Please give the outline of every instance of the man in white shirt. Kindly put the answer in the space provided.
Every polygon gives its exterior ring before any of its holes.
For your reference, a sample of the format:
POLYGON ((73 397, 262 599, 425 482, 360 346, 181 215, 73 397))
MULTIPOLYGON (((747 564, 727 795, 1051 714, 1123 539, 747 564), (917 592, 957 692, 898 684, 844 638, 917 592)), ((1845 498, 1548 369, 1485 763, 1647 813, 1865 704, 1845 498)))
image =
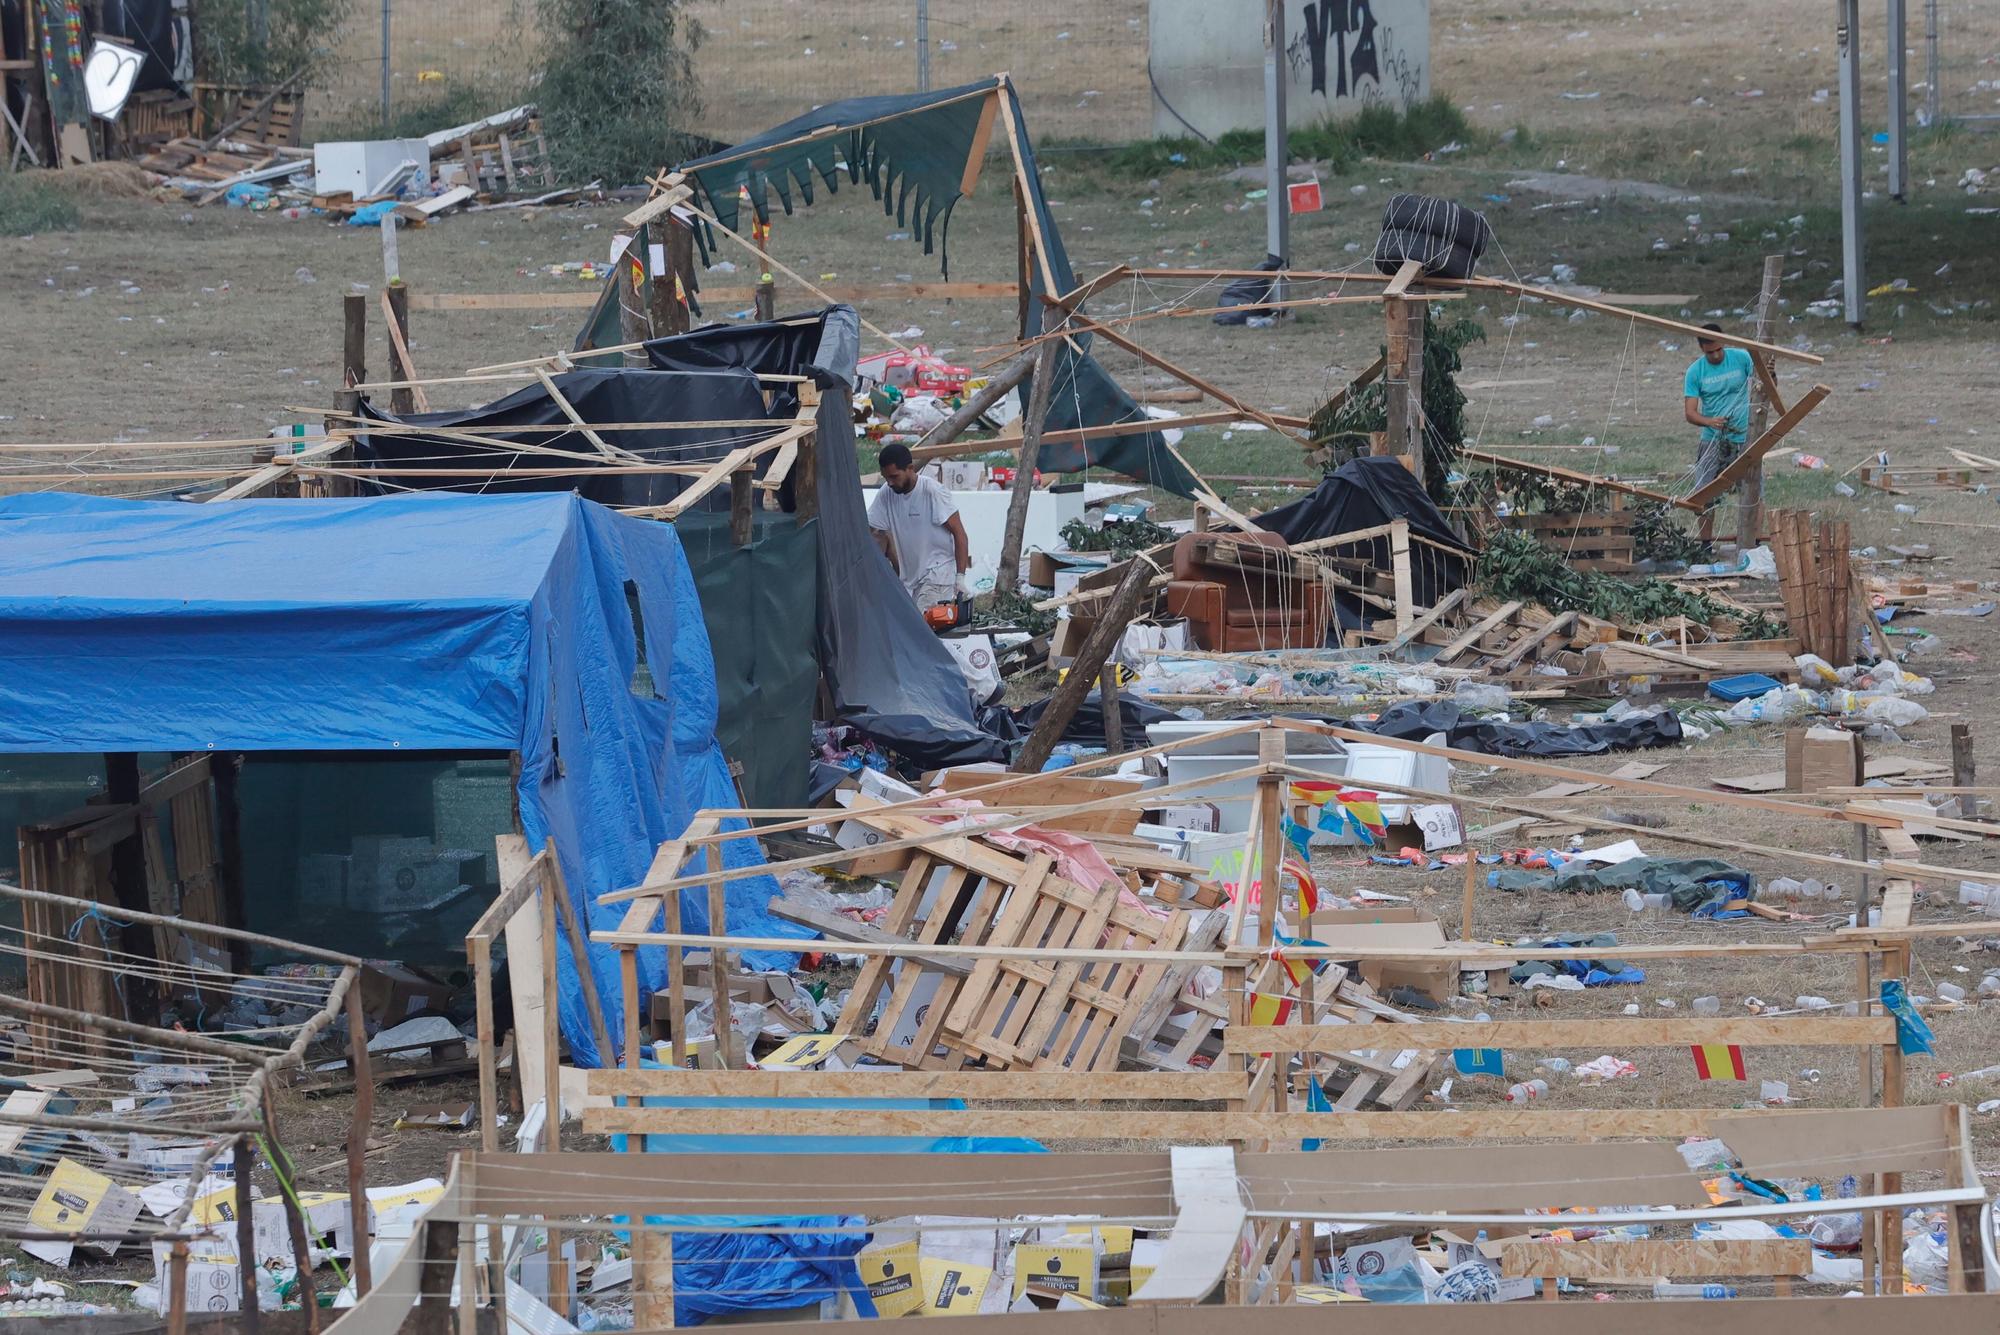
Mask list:
POLYGON ((917 473, 910 449, 899 443, 884 446, 877 461, 883 484, 868 509, 869 524, 878 547, 887 555, 919 609, 955 601, 967 589, 966 573, 970 567, 968 538, 952 497, 936 480, 917 473))

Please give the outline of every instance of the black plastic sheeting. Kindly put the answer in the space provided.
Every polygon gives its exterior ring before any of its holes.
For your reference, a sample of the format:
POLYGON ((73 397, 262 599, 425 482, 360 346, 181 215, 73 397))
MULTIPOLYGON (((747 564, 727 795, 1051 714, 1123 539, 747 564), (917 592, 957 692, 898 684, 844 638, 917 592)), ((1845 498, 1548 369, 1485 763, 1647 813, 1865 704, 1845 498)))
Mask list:
MULTIPOLYGON (((1243 326, 1253 316, 1267 313, 1258 308, 1270 298, 1274 279, 1243 277, 1232 281, 1223 288, 1218 301, 1219 311, 1212 318, 1214 324, 1224 326, 1243 326)), ((1256 268, 1261 272, 1275 274, 1286 266, 1280 257, 1268 255, 1256 268)))
MULTIPOLYGON (((1466 583, 1473 550, 1452 529, 1441 512, 1406 467, 1392 456, 1361 456, 1344 463, 1304 497, 1254 518, 1257 526, 1278 533, 1294 544, 1406 520, 1412 533, 1453 549, 1446 553, 1427 546, 1414 547, 1411 560, 1412 594, 1418 604, 1428 608, 1466 583)), ((1343 627, 1353 628, 1369 615, 1357 598, 1337 593, 1336 602, 1343 627)), ((1391 543, 1386 535, 1366 543, 1366 559, 1379 570, 1392 567, 1391 543)), ((1365 550, 1358 544, 1355 548, 1342 547, 1337 554, 1347 558, 1365 550)))
POLYGON ((741 766, 740 788, 749 807, 780 809, 805 805, 808 771, 799 758, 809 748, 819 669, 813 625, 816 587, 802 575, 817 564, 817 520, 798 525, 788 514, 754 515, 751 541, 739 547, 731 539, 727 515, 701 513, 685 515, 674 525, 693 576, 715 663, 717 694, 717 736, 727 757, 741 766))
POLYGON ((809 374, 821 390, 816 451, 819 546, 818 636, 821 668, 833 698, 835 721, 852 726, 921 769, 1005 759, 1005 745, 976 724, 970 691, 957 664, 926 623, 868 530, 849 403, 859 348, 859 319, 850 306, 829 307, 817 322, 717 326, 645 345, 653 366, 682 374, 725 373, 725 368, 749 368, 766 374, 809 374))
MULTIPOLYGON (((759 382, 757 374, 810 376, 823 392, 817 418, 818 568, 815 625, 818 661, 833 697, 836 716, 921 768, 1004 759, 1004 745, 977 726, 969 690, 955 662, 928 628, 867 529, 849 404, 858 350, 858 319, 851 307, 834 306, 809 319, 711 327, 645 345, 652 369, 578 368, 553 377, 557 387, 586 422, 655 422, 771 419, 775 428, 794 419, 800 400, 793 384, 759 382)), ((490 436, 498 451, 443 435, 360 434, 355 446, 358 459, 385 464, 422 459, 425 467, 463 468, 474 478, 384 478, 400 487, 484 486, 493 467, 560 467, 562 460, 544 449, 597 459, 595 447, 579 433, 533 432, 510 439, 503 430, 490 436), (533 452, 506 449, 509 444, 537 446, 533 452)), ((689 486, 690 478, 672 474, 593 475, 584 471, 559 477, 518 478, 486 485, 492 491, 573 491, 611 506, 663 504, 689 486)), ((440 428, 559 425, 568 419, 539 383, 478 409, 393 417, 363 403, 362 413, 371 420, 440 428)), ((600 432, 605 441, 654 462, 711 462, 754 433, 720 442, 715 429, 669 427, 600 432)), ((727 488, 717 488, 697 509, 727 511, 727 488)), ((782 510, 795 510, 792 473, 778 491, 782 510)), ((756 464, 761 475, 772 460, 769 454, 756 464)))
POLYGON ((1598 754, 1678 745, 1683 738, 1679 718, 1670 710, 1614 722, 1570 726, 1529 722, 1493 722, 1463 713, 1450 701, 1402 702, 1384 711, 1373 725, 1357 721, 1351 725, 1397 740, 1421 741, 1434 734, 1445 733, 1446 744, 1457 749, 1510 757, 1545 757, 1598 754))
MULTIPOLYGON (((1127 749, 1142 749, 1145 727, 1153 723, 1178 719, 1178 714, 1151 704, 1128 693, 1120 692, 1119 703, 1123 743, 1127 749)), ((1027 737, 1044 715, 1049 702, 1047 698, 1013 710, 997 705, 981 711, 981 719, 992 733, 1010 740, 1027 737)), ((1067 725, 1059 742, 1098 747, 1107 745, 1101 695, 1094 693, 1085 698, 1067 725)))

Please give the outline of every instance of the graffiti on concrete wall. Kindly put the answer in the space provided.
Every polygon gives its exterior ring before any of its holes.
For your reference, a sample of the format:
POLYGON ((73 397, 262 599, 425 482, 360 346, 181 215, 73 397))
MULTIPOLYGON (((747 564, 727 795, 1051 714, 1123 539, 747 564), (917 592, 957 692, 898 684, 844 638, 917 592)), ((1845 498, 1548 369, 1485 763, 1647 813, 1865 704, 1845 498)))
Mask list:
POLYGON ((1405 103, 1420 95, 1423 78, 1421 64, 1400 49, 1393 28, 1377 22, 1375 0, 1307 0, 1287 48, 1287 57, 1293 69, 1295 85, 1301 75, 1309 76, 1310 93, 1332 100, 1355 98, 1371 101, 1386 98, 1405 103))

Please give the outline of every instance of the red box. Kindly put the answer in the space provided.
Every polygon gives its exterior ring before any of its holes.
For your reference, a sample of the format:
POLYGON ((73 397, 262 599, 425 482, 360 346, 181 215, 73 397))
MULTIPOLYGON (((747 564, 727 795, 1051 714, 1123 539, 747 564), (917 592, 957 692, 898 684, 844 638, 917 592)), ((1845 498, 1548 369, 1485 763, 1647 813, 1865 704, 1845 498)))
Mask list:
POLYGON ((1315 179, 1310 181, 1290 183, 1287 188, 1289 210, 1293 215, 1322 211, 1323 203, 1320 183, 1315 179))

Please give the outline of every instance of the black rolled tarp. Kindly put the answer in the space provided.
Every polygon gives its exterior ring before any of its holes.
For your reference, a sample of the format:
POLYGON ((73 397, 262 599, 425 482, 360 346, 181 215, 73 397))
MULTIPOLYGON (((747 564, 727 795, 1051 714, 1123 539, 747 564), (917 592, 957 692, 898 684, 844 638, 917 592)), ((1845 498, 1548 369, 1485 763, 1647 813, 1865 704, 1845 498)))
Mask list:
POLYGON ((1409 702, 1386 709, 1374 723, 1352 723, 1380 735, 1400 740, 1421 741, 1434 734, 1444 733, 1447 745, 1458 749, 1511 757, 1546 757, 1595 754, 1679 745, 1683 737, 1679 719, 1671 710, 1602 724, 1569 726, 1534 722, 1494 722, 1463 713, 1452 701, 1409 702))
MULTIPOLYGON (((771 630, 800 633, 810 625, 818 663, 833 696, 836 716, 920 767, 1003 759, 1005 746, 975 723, 971 697, 956 663, 932 634, 868 532, 848 404, 858 351, 858 320, 851 307, 835 306, 811 316, 761 323, 711 327, 645 345, 652 369, 577 368, 553 377, 559 390, 586 422, 656 422, 770 419, 773 430, 794 419, 800 400, 793 384, 759 382, 757 374, 808 375, 821 387, 817 441, 817 581, 791 580, 796 610, 771 630)), ((613 506, 664 504, 684 490, 691 479, 675 474, 572 474, 491 481, 486 475, 496 467, 563 467, 563 454, 598 459, 596 448, 578 432, 525 432, 510 437, 503 429, 484 436, 500 448, 483 448, 460 436, 365 432, 356 438, 356 458, 390 467, 399 462, 466 470, 467 478, 383 478, 384 489, 482 486, 491 491, 574 491, 613 506)), ((362 413, 370 421, 451 431, 464 427, 559 426, 568 420, 544 388, 536 384, 477 409, 394 417, 363 402, 362 413)), ((769 432, 757 427, 738 432, 668 426, 599 433, 608 443, 654 462, 708 462, 769 432)), ((703 512, 728 510, 728 488, 717 488, 695 508, 703 512)), ((790 475, 778 494, 783 510, 795 509, 790 475)), ((801 734, 791 752, 803 766, 810 738, 801 734)), ((768 454, 756 466, 761 475, 772 461, 768 454)))

